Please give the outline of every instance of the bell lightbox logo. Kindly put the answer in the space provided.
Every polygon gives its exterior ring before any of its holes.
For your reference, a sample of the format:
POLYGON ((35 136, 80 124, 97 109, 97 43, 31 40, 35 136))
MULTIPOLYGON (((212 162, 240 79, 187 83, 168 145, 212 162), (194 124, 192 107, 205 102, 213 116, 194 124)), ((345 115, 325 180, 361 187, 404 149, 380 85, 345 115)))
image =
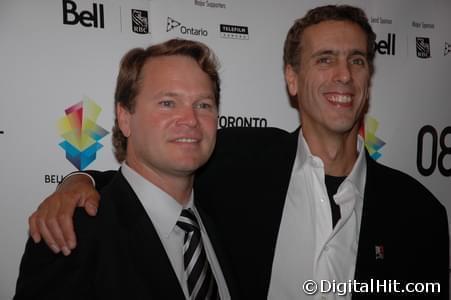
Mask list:
POLYGON ((96 159, 96 153, 104 146, 98 142, 98 141, 108 134, 108 131, 96 124, 96 121, 102 109, 92 100, 86 97, 82 101, 71 106, 64 110, 66 115, 58 121, 58 128, 60 136, 65 140, 58 145, 66 151, 66 159, 74 165, 79 170, 83 170, 96 159))

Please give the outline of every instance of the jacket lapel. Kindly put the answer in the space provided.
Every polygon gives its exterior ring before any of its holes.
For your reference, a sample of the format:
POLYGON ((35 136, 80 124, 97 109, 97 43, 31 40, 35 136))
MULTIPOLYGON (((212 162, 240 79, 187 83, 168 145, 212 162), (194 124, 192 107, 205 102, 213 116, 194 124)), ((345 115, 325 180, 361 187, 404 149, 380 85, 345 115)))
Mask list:
POLYGON ((266 163, 269 169, 265 176, 271 177, 266 184, 273 187, 265 190, 272 192, 270 194, 266 193, 262 195, 262 199, 266 199, 266 201, 271 201, 270 206, 263 202, 259 210, 260 215, 259 219, 263 221, 259 225, 266 234, 265 248, 257 249, 261 256, 260 260, 264 273, 260 275, 264 285, 264 295, 268 294, 271 279, 272 267, 275 254, 275 251, 285 203, 290 181, 297 150, 297 146, 300 128, 282 138, 278 144, 274 145, 266 155, 267 159, 266 163))
POLYGON ((117 196, 115 199, 118 210, 118 216, 121 226, 120 237, 122 241, 128 249, 129 260, 137 273, 137 280, 142 280, 142 286, 148 286, 149 295, 161 299, 185 299, 184 294, 162 243, 154 227, 143 206, 130 186, 123 176, 119 171, 112 182, 113 190, 117 196))
POLYGON ((361 225, 360 229, 359 242, 356 265, 355 275, 355 279, 364 281, 376 277, 383 268, 386 260, 384 251, 385 242, 383 237, 380 233, 385 231, 381 228, 385 226, 383 220, 377 220, 378 216, 385 215, 378 212, 381 209, 387 208, 377 199, 382 200, 381 189, 377 184, 377 166, 366 150, 367 170, 364 197, 361 225))

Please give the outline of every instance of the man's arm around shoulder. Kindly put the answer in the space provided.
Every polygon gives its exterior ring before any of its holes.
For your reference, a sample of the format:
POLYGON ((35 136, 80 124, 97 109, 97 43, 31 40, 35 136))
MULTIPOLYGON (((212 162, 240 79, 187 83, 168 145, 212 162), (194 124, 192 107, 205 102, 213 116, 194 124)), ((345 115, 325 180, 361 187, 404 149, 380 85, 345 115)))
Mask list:
POLYGON ((36 243, 30 238, 27 241, 24 254, 21 261, 14 300, 31 299, 87 299, 90 294, 90 289, 92 286, 95 265, 93 261, 97 244, 96 239, 96 219, 86 214, 83 209, 79 208, 76 211, 74 220, 79 242, 77 247, 70 256, 64 256, 62 253, 56 254, 51 251, 44 242, 36 243))

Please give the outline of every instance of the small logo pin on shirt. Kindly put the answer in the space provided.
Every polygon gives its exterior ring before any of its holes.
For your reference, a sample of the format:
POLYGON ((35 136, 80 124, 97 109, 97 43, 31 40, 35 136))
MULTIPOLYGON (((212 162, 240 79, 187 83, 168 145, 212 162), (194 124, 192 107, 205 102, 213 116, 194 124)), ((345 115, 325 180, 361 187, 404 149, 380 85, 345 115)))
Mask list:
POLYGON ((376 245, 375 248, 375 256, 376 260, 383 260, 384 258, 384 246, 382 245, 376 245))

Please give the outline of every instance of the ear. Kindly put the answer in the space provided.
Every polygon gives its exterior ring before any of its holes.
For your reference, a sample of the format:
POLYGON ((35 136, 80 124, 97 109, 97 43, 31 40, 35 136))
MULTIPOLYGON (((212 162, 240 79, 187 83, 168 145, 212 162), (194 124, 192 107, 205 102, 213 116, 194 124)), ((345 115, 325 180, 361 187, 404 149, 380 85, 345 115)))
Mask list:
POLYGON ((285 68, 285 79, 287 87, 288 90, 291 96, 296 96, 297 94, 298 86, 298 76, 297 74, 291 65, 287 65, 285 68))
POLYGON ((116 103, 116 114, 118 122, 119 127, 123 135, 128 138, 130 136, 131 132, 130 124, 131 114, 124 106, 118 103, 117 105, 116 103))

